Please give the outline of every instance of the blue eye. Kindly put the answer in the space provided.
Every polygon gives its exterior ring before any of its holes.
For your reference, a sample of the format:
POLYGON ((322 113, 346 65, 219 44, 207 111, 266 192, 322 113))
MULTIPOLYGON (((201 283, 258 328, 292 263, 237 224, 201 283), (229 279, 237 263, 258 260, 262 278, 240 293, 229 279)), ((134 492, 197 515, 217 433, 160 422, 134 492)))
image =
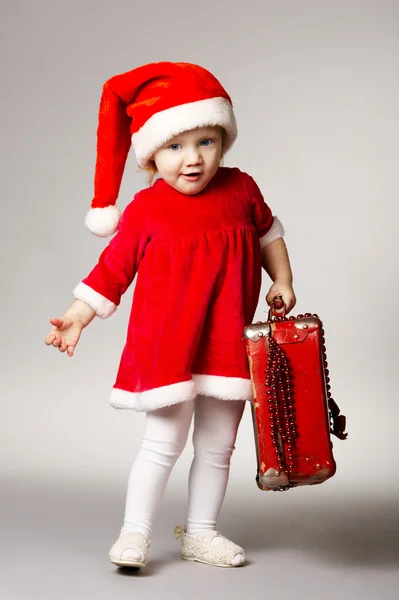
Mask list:
POLYGON ((206 146, 208 146, 212 144, 213 142, 214 141, 208 138, 207 138, 201 141, 201 145, 206 146))
POLYGON ((172 144, 168 147, 172 150, 177 150, 181 147, 180 144, 176 143, 172 144))

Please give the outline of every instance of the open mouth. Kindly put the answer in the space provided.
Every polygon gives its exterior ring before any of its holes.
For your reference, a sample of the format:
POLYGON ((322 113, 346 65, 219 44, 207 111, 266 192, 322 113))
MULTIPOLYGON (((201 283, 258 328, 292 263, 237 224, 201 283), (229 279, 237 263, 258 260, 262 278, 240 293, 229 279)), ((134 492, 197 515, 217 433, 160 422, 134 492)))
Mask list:
POLYGON ((194 180, 198 179, 201 175, 201 173, 199 172, 194 172, 196 173, 182 174, 182 176, 188 180, 194 180))

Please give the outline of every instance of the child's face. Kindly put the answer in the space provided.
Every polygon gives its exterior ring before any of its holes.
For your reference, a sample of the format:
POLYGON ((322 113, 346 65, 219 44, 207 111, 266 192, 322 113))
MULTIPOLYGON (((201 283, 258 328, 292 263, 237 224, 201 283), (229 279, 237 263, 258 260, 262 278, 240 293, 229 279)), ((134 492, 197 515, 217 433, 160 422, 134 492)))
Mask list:
POLYGON ((175 189, 187 195, 194 195, 203 190, 218 170, 222 153, 222 127, 207 127, 190 130, 176 136, 155 152, 153 158, 160 175, 167 183, 175 189))

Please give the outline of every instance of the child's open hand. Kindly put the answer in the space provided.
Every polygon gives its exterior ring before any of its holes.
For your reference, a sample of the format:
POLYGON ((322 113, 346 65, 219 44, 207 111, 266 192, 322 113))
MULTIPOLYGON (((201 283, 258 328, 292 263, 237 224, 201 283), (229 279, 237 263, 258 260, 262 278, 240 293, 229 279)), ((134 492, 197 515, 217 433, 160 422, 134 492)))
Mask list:
POLYGON ((296 304, 296 299, 294 291, 292 285, 289 281, 276 279, 269 290, 266 296, 266 302, 270 305, 275 297, 281 295, 285 305, 286 309, 286 313, 289 313, 296 304))
POLYGON ((73 356, 75 347, 79 341, 83 325, 80 321, 64 315, 65 316, 50 319, 50 323, 54 326, 45 339, 45 344, 54 346, 56 349, 57 347, 61 353, 67 351, 68 356, 73 356))

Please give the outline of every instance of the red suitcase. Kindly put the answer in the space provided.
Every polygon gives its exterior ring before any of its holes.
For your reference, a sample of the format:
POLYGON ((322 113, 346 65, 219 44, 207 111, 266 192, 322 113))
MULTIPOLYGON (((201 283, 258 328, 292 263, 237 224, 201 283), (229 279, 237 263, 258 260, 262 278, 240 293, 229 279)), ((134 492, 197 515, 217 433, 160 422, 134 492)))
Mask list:
POLYGON ((287 318, 281 297, 276 297, 272 303, 267 322, 258 322, 245 328, 244 337, 249 363, 253 388, 252 412, 258 467, 256 480, 259 489, 281 491, 300 485, 312 485, 321 483, 334 475, 337 470, 332 451, 331 433, 342 439, 346 439, 345 427, 346 420, 331 397, 322 322, 317 315, 308 313, 287 318))

